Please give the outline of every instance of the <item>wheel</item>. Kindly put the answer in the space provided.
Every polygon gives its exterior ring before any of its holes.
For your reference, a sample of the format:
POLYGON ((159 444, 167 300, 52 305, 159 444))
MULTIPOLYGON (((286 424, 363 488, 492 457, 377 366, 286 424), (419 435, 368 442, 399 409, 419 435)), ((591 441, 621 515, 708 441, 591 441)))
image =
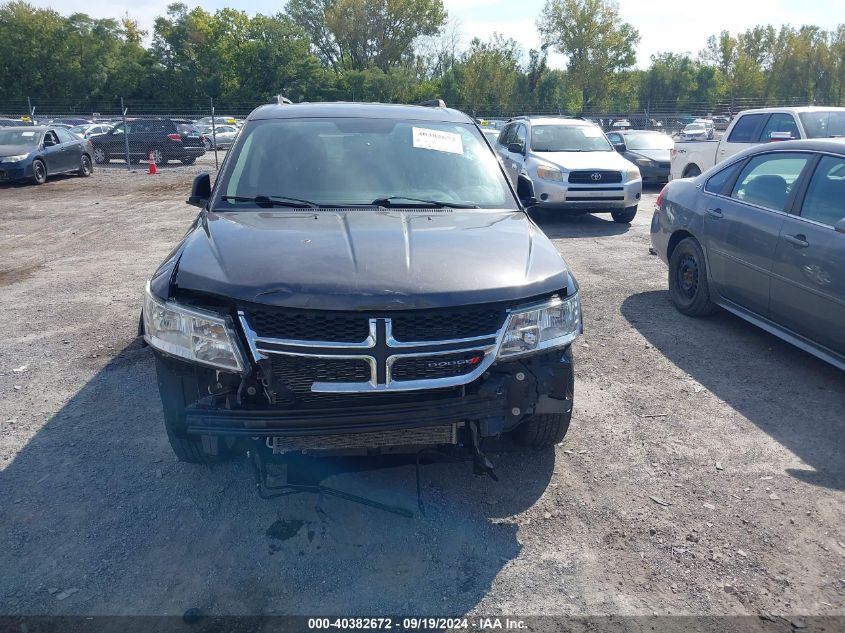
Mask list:
POLYGON ((625 208, 624 210, 614 210, 611 214, 614 222, 621 223, 628 223, 632 222, 636 215, 637 211, 637 205, 633 205, 635 206, 625 208))
POLYGON ((44 162, 39 159, 33 160, 32 168, 33 174, 32 179, 35 184, 44 184, 47 180, 47 171, 44 162))
POLYGON ((561 413, 541 414, 534 415, 514 429, 511 434, 514 440, 523 447, 540 448, 553 446, 562 441, 569 428, 572 414, 571 408, 568 412, 561 413))
MULTIPOLYGON (((200 438, 188 435, 185 431, 185 417, 184 410, 188 403, 184 394, 197 391, 196 381, 190 376, 180 374, 168 368, 161 360, 157 359, 156 367, 164 417, 165 428, 169 442, 174 453, 179 461, 196 464, 210 465, 227 461, 231 456, 224 442, 220 439, 218 455, 212 455, 204 452, 200 438)), ((141 321, 139 329, 144 328, 141 321)))
POLYGON ((94 160, 96 164, 105 164, 109 163, 110 159, 105 150, 101 147, 95 147, 93 151, 94 160))
POLYGON ((84 177, 90 176, 92 174, 93 170, 91 159, 87 154, 83 154, 81 160, 80 166, 78 172, 77 172, 79 176, 84 177))
POLYGON ((212 147, 211 139, 210 141, 208 138, 203 138, 203 145, 206 151, 210 150, 212 147))
POLYGON ((157 165, 164 165, 166 162, 163 152, 160 148, 152 148, 145 153, 149 160, 150 155, 152 155, 153 162, 157 165))
POLYGON ((181 160, 182 164, 187 165, 193 165, 196 161, 196 157, 189 157, 181 160))
POLYGON ((690 165, 684 173, 684 178, 689 178, 696 177, 701 174, 700 168, 696 165, 690 165))
POLYGON ((682 313, 694 317, 710 315, 716 311, 716 305, 710 300, 710 296, 705 257, 700 245, 694 238, 684 238, 675 248, 672 253, 669 264, 668 282, 671 299, 676 308, 682 313))

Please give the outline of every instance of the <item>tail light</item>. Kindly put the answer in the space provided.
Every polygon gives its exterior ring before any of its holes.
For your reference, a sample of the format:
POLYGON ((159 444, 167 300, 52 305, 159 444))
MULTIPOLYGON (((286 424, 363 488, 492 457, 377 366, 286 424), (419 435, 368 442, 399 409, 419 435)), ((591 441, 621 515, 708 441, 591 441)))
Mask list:
POLYGON ((656 209, 660 209, 662 205, 663 200, 665 191, 668 186, 668 184, 661 189, 661 190, 655 202, 655 207, 656 209))
POLYGON ((182 139, 181 135, 177 133, 170 133, 172 134, 168 134, 168 137, 173 140, 177 141, 181 141, 182 139))

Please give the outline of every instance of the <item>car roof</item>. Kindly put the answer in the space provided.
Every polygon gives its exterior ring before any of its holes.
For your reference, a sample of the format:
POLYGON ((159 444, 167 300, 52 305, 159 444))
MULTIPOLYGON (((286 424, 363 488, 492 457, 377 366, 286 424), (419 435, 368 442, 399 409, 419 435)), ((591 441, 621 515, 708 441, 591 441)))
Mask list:
POLYGON ((11 126, 7 127, 4 127, 4 131, 18 131, 39 132, 43 132, 53 128, 50 126, 11 126))
MULTIPOLYGON (((759 145, 755 145, 751 150, 770 150, 774 149, 779 150, 827 152, 841 154, 845 154, 845 138, 826 138, 822 139, 805 139, 789 141, 781 141, 759 145)), ((749 151, 750 154, 755 152, 749 151)))
POLYGON ((626 136, 630 134, 655 134, 665 136, 667 135, 664 132, 656 130, 625 129, 627 130, 613 130, 612 133, 621 135, 626 136))
POLYGON ((829 111, 840 111, 845 112, 845 107, 839 107, 831 106, 827 107, 823 106, 810 106, 788 107, 778 107, 758 108, 743 110, 737 114, 760 113, 785 112, 800 114, 808 112, 829 111))
POLYGON ((362 118, 469 123, 473 122, 469 116, 459 111, 448 108, 376 103, 366 103, 331 102, 327 103, 271 104, 258 107, 248 116, 247 120, 314 118, 362 118))
POLYGON ((579 118, 557 117, 530 117, 526 119, 533 125, 557 125, 576 126, 597 127, 595 123, 579 118))

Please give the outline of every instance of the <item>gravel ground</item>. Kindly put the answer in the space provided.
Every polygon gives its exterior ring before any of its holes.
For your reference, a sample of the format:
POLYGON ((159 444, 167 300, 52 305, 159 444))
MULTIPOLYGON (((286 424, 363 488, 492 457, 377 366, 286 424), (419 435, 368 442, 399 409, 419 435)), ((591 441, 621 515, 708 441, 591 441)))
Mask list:
MULTIPOLYGON (((3 333, 0 362, 0 614, 180 614, 192 606, 213 614, 465 614, 845 614, 845 458, 845 374, 725 313, 702 321, 683 317, 668 303, 665 266, 648 252, 648 227, 656 191, 648 192, 632 227, 614 224, 606 217, 538 218, 580 279, 587 332, 576 344, 576 406, 570 434, 555 450, 520 452, 503 442, 491 456, 502 481, 475 478, 466 464, 437 464, 422 469, 427 514, 410 520, 331 498, 320 503, 311 495, 265 501, 255 494, 250 470, 241 462, 208 469, 175 462, 164 435, 151 355, 135 339, 143 283, 191 222, 196 210, 184 204, 192 176, 214 164, 210 155, 192 167, 164 167, 156 177, 115 164, 87 178, 57 178, 42 186, 0 186, 0 298, 3 333)), ((338 472, 326 484, 414 509, 414 467, 362 461, 357 472, 338 472)))

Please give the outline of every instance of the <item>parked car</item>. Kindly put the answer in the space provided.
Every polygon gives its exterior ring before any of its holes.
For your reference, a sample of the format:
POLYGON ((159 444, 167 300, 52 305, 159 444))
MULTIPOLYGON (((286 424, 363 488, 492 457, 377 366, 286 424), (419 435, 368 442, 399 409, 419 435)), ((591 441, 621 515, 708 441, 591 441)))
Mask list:
POLYGON ((673 140, 663 132, 642 130, 626 130, 628 131, 608 132, 607 137, 613 146, 624 158, 633 163, 639 168, 643 184, 668 183, 670 169, 671 151, 674 146, 673 140))
POLYGON ((19 127, 23 125, 27 125, 27 124, 18 119, 0 118, 0 127, 19 127))
POLYGON ((89 138, 95 135, 108 133, 115 125, 108 123, 94 123, 92 124, 88 124, 80 125, 70 128, 70 132, 82 138, 89 138))
POLYGON ((694 178, 669 182, 658 198, 651 226, 651 244, 669 268, 668 280, 670 296, 677 309, 691 317, 710 314, 719 306, 845 370, 845 207, 845 140, 807 140, 755 146, 694 178))
POLYGON ((480 128, 487 139, 491 146, 495 148, 497 144, 501 131, 500 129, 485 127, 480 128))
POLYGON ((693 123, 686 125, 680 133, 680 140, 685 141, 704 141, 708 140, 708 135, 707 130, 703 124, 699 123, 693 123))
POLYGON ((611 126, 611 130, 626 130, 632 128, 632 124, 626 119, 621 119, 613 122, 611 126))
POLYGON ((216 147, 219 149, 230 148, 238 134, 238 128, 231 125, 216 125, 214 127, 210 126, 198 129, 202 136, 205 149, 208 150, 215 148, 215 138, 216 140, 216 147))
POLYGON ((713 121, 709 119, 697 119, 692 123, 703 125, 706 132, 707 140, 712 140, 715 136, 715 126, 713 121))
MULTIPOLYGON (((228 116, 214 116, 214 125, 224 125, 237 126, 238 121, 234 117, 228 116)), ((212 116, 200 118, 193 123, 199 128, 211 127, 212 123, 212 116)))
POLYGON ((48 124, 53 127, 63 126, 62 127, 70 128, 79 125, 83 125, 92 123, 91 119, 75 117, 61 117, 48 120, 48 124))
POLYGON ((36 184, 44 184, 49 176, 65 173, 75 173, 84 177, 93 174, 92 156, 93 150, 89 141, 79 138, 62 128, 39 126, 0 127, 0 182, 32 180, 36 184))
POLYGON ((635 217, 642 190, 642 182, 639 169, 614 151, 601 128, 584 120, 549 117, 517 117, 510 122, 499 137, 496 147, 513 183, 526 194, 521 197, 535 199, 535 207, 569 213, 611 213, 613 221, 629 224, 635 217))
POLYGON ((729 124, 731 119, 727 116, 717 115, 712 118, 714 125, 715 129, 722 131, 726 130, 729 124))
POLYGON ((792 108, 767 108, 742 111, 738 114, 719 141, 689 144, 676 142, 672 160, 670 179, 696 176, 716 164, 753 145, 799 138, 821 138, 845 135, 845 108, 819 107, 796 107, 792 108))
POLYGON ((185 237, 147 283, 143 312, 143 337, 154 350, 167 434, 177 458, 190 462, 211 462, 243 451, 275 453, 332 449, 379 452, 431 445, 462 446, 479 459, 482 438, 508 433, 528 446, 553 446, 566 434, 572 413, 573 373, 571 343, 582 330, 577 283, 552 243, 525 213, 500 164, 470 117, 449 108, 348 103, 264 105, 252 112, 212 187, 208 173, 196 177, 189 201, 201 210, 185 237))
MULTIPOLYGON (((204 143, 201 135, 191 121, 175 120, 167 118, 154 118, 152 119, 133 119, 127 120, 130 163, 148 159, 151 154, 156 163, 162 165, 171 160, 177 160, 187 165, 193 164, 197 158, 205 153, 204 143)), ((108 133, 91 136, 90 140, 93 146, 95 163, 104 164, 113 159, 125 159, 126 147, 126 139, 123 122, 116 124, 108 133)))

